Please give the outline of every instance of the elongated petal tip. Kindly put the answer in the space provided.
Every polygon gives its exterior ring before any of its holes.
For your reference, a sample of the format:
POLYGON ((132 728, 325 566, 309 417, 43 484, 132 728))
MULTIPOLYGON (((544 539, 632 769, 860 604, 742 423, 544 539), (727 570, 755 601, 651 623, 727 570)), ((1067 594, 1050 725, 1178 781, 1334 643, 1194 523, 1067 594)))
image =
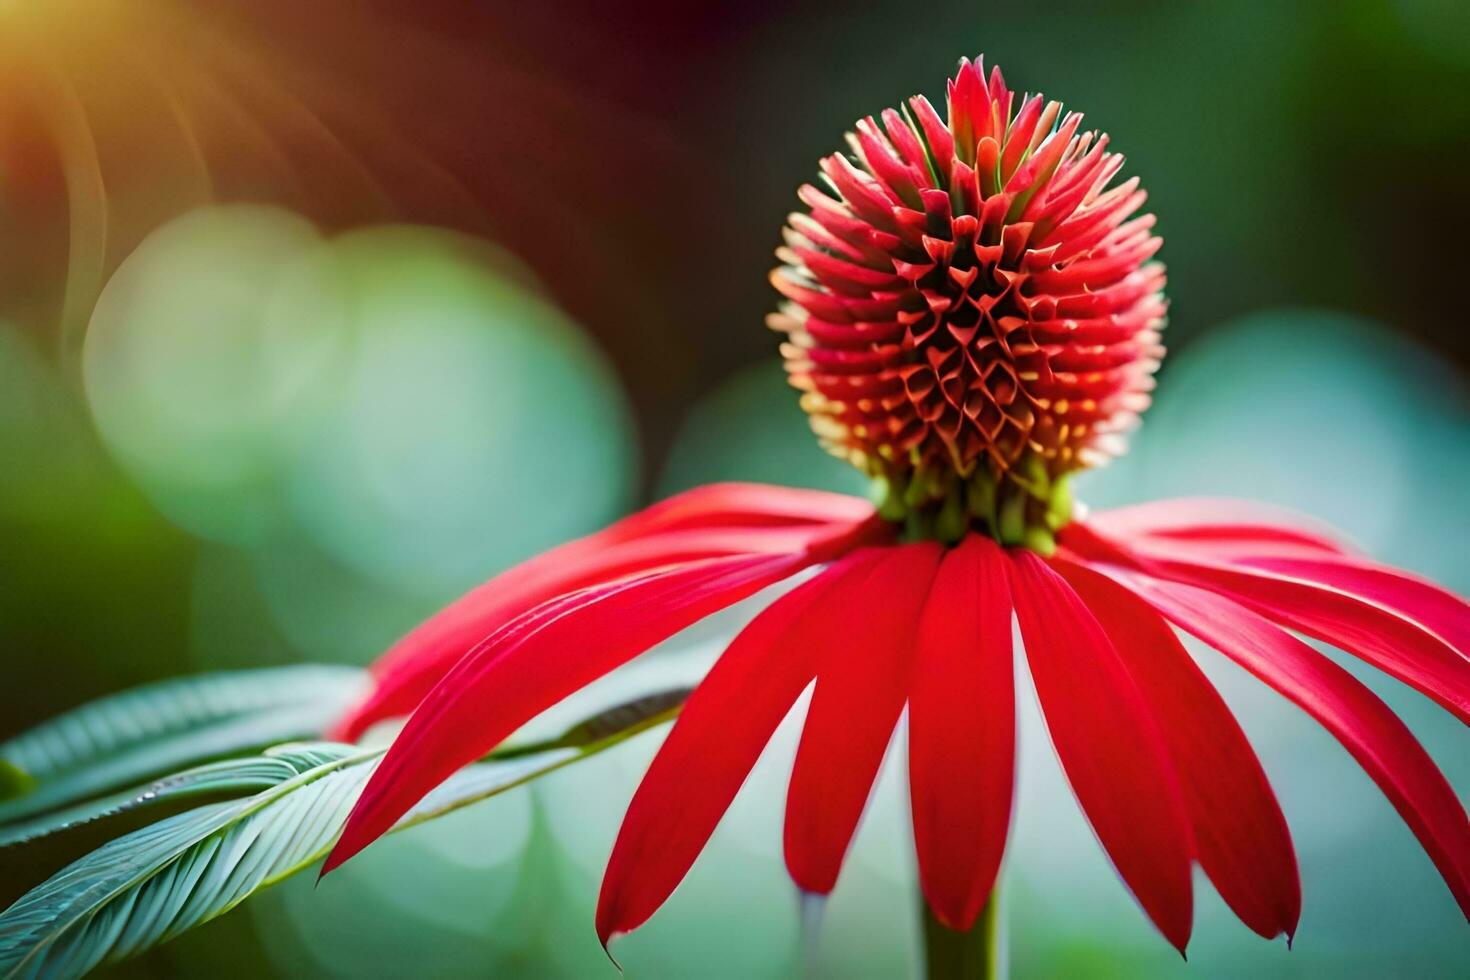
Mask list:
MULTIPOLYGON (((318 886, 326 876, 340 867, 357 854, 366 846, 369 841, 364 841, 360 843, 346 843, 344 834, 333 847, 324 861, 316 879, 318 886)), ((353 819, 349 816, 349 826, 353 819)))
POLYGON ((610 890, 605 877, 594 918, 594 927, 600 944, 611 962, 622 972, 621 965, 611 952, 610 947, 614 941, 634 931, 644 923, 649 916, 634 909, 625 896, 610 890))
POLYGON ((1168 923, 1159 923, 1159 927, 1167 940, 1179 953, 1183 959, 1187 962, 1187 947, 1192 937, 1192 909, 1185 908, 1182 916, 1176 917, 1176 921, 1168 923))
POLYGON ((610 945, 612 941, 628 933, 624 930, 615 930, 604 932, 603 927, 599 923, 598 930, 599 941, 604 953, 610 962, 620 974, 625 972, 620 962, 611 952, 610 945))

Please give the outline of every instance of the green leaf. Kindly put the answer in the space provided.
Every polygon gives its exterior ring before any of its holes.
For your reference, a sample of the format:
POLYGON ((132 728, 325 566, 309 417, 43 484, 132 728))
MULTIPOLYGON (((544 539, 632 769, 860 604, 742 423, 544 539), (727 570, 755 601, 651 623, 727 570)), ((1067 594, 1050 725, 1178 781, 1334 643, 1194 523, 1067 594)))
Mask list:
POLYGON ((0 792, 0 824, 7 824, 64 807, 197 763, 255 750, 292 739, 316 737, 367 688, 366 671, 350 667, 303 665, 288 667, 198 675, 156 683, 97 700, 52 719, 0 745, 0 768, 16 770, 33 782, 29 789, 8 799, 0 792))
POLYGON ((158 808, 180 800, 183 809, 191 808, 215 795, 231 798, 247 795, 275 784, 282 763, 272 758, 243 758, 206 764, 155 781, 144 786, 86 801, 43 815, 0 826, 0 849, 27 844, 48 836, 85 825, 104 824, 126 813, 148 809, 156 820, 158 808))
MULTIPOLYGON (((226 777, 227 767, 213 770, 215 778, 271 781, 269 787, 243 798, 198 806, 118 838, 79 859, 31 891, 0 916, 0 975, 6 977, 79 976, 100 964, 132 956, 226 912, 257 891, 302 870, 324 857, 384 750, 327 743, 279 746, 226 777)), ((687 690, 645 696, 584 720, 539 748, 524 745, 507 758, 494 757, 463 769, 431 793, 395 826, 394 831, 427 821, 604 750, 674 715, 687 690)))
POLYGON ((206 764, 132 789, 77 804, 0 827, 0 858, 7 872, 0 880, 0 907, 7 906, 31 887, 76 859, 114 839, 170 816, 209 803, 235 799, 267 789, 296 774, 287 761, 272 757, 253 757, 206 764))

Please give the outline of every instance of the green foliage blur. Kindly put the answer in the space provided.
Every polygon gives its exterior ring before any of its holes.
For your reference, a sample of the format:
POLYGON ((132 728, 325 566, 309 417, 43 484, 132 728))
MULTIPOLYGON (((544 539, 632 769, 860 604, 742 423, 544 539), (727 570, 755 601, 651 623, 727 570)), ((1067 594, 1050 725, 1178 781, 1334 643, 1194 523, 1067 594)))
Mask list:
MULTIPOLYGON (((1127 457, 1086 479, 1078 494, 1094 507, 1187 493, 1249 496, 1296 506, 1340 526, 1373 554, 1470 592, 1464 489, 1470 479, 1470 353, 1460 296, 1470 214, 1470 6, 1445 0, 1357 0, 1341 3, 1046 3, 610 5, 554 0, 530 10, 432 0, 422 5, 362 4, 386 31, 416 32, 474 62, 483 44, 518 83, 503 99, 492 84, 462 96, 503 106, 501 125, 461 125, 444 162, 496 188, 483 220, 406 206, 386 216, 328 215, 250 184, 213 206, 159 215, 111 270, 76 350, 61 341, 53 308, 30 297, 66 280, 63 262, 38 282, 0 274, 0 738, 97 695, 181 672, 308 661, 365 664, 413 624, 478 581, 557 542, 593 530, 648 499, 714 479, 750 479, 862 492, 854 473, 816 448, 761 320, 774 298, 765 281, 783 215, 852 122, 919 90, 936 99, 955 60, 983 51, 1018 89, 1044 90, 1110 133, 1159 214, 1173 305, 1158 399, 1127 457), (640 135, 588 138, 584 116, 640 135), (608 204, 578 211, 556 205, 585 196, 608 204)), ((1293 951, 1250 935, 1202 881, 1188 965, 1151 931, 1097 848, 1056 768, 1030 692, 1023 691, 1021 790, 1005 876, 1010 961, 1015 977, 1467 976, 1465 921, 1410 834, 1340 747, 1292 709, 1203 649, 1199 656, 1251 734, 1291 821, 1303 869, 1305 912, 1293 951)), ((598 880, 622 811, 660 736, 650 733, 579 767, 381 843, 318 887, 305 875, 112 974, 118 976, 615 976, 591 929, 598 880)), ((900 768, 889 765, 819 932, 810 934, 780 862, 780 808, 795 735, 790 719, 701 861, 667 908, 615 950, 630 976, 773 977, 798 974, 809 957, 820 977, 905 977, 917 964, 917 909, 900 768)), ((324 73, 378 57, 314 19, 249 19, 256 43, 324 73)), ((1459 789, 1470 788, 1463 729, 1423 700, 1352 667, 1405 717, 1459 789)), ((0 211, 0 258, 42 249, 15 211, 0 211)), ((716 649, 749 608, 683 641, 716 649)), ((458 121, 452 99, 404 114, 458 121)), ((246 4, 192 4, 239 19, 246 4)))

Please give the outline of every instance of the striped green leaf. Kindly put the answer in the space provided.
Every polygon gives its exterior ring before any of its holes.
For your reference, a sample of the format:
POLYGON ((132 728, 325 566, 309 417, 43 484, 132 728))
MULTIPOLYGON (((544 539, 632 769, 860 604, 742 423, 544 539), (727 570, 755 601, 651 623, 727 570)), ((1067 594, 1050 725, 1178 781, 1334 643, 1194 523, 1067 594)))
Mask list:
POLYGON ((366 672, 356 668, 320 664, 196 675, 147 685, 83 705, 0 744, 0 781, 10 792, 0 792, 0 825, 11 824, 131 786, 190 765, 253 751, 292 739, 315 738, 367 688, 366 672))
MULTIPOLYGON (((318 862, 327 852, 383 751, 330 743, 280 746, 255 759, 242 761, 231 777, 226 766, 199 777, 200 784, 222 779, 269 784, 248 796, 197 806, 120 837, 77 860, 22 897, 0 916, 0 977, 76 977, 102 964, 133 956, 228 911, 255 892, 318 862)), ((398 831, 457 809, 604 750, 673 716, 688 691, 681 689, 649 694, 576 723, 559 737, 510 750, 462 770, 429 795, 393 828, 398 831)))

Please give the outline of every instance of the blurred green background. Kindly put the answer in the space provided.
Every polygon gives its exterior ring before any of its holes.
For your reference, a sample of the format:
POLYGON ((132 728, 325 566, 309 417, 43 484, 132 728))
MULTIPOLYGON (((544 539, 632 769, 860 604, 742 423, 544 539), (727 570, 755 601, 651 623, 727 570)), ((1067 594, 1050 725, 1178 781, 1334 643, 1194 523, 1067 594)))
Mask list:
MULTIPOLYGON (((714 479, 750 479, 862 491, 855 475, 817 450, 776 361, 765 275, 795 191, 855 120, 920 90, 937 100, 956 58, 983 51, 1017 89, 1044 90, 1110 133, 1159 214, 1173 305, 1158 399, 1127 458, 1087 478, 1080 495, 1095 508, 1182 493, 1235 494, 1290 504, 1333 522, 1378 556, 1470 592, 1464 489, 1470 479, 1470 350, 1460 293, 1470 215, 1470 6, 1445 0, 1325 3, 777 4, 291 4, 142 0, 96 50, 127 47, 133 31, 209 32, 236 72, 263 71, 300 111, 274 113, 236 76, 240 114, 184 104, 210 186, 196 199, 175 195, 164 140, 138 122, 170 89, 75 42, 70 21, 38 27, 89 114, 111 219, 93 293, 77 285, 77 202, 65 178, 74 147, 21 82, 49 76, 0 40, 0 301, 0 738, 101 693, 180 672, 303 661, 366 663, 408 627, 487 575, 660 495, 714 479), (341 194, 343 167, 380 193, 341 194)), ((1029 692, 1023 690, 1021 791, 1005 875, 1009 953, 1015 977, 1467 976, 1470 954, 1463 917, 1407 829, 1338 745, 1278 698, 1202 649, 1199 656, 1244 721, 1294 825, 1306 905, 1294 950, 1261 941, 1236 922, 1203 881, 1188 965, 1152 931, 1105 862, 1058 772, 1029 692)), ((598 880, 621 812, 659 738, 646 734, 603 757, 378 845, 316 889, 307 875, 114 973, 119 976, 613 976, 590 927, 598 880)), ((796 733, 789 721, 693 874, 663 911, 616 950, 630 976, 785 977, 810 954, 824 977, 904 977, 917 963, 914 874, 899 772, 887 771, 811 952, 780 859, 779 810, 796 733)), ((1428 703, 1353 666, 1418 732, 1456 787, 1470 787, 1464 729, 1428 703)), ((212 67, 164 51, 151 69, 181 92, 212 67)), ((677 642, 715 650, 751 607, 677 642)))

